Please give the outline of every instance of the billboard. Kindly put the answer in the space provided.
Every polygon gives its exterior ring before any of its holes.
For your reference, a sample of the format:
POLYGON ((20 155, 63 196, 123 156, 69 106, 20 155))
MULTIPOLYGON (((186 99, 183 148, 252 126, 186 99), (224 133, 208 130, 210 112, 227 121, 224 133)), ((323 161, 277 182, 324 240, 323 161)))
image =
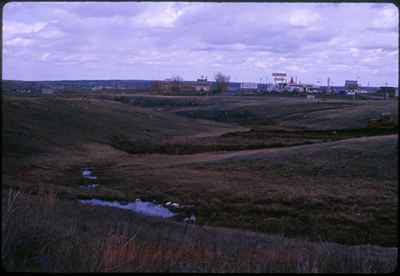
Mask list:
POLYGON ((285 77, 286 79, 287 75, 286 73, 272 73, 272 76, 275 77, 285 77))
POLYGON ((272 73, 273 80, 275 84, 282 83, 287 83, 287 74, 285 73, 272 73))

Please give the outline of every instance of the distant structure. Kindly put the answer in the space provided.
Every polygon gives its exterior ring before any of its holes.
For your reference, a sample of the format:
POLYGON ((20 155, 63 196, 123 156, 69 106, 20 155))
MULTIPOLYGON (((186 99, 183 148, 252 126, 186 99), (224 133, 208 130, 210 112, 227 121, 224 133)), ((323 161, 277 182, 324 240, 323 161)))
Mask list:
POLYGON ((323 91, 320 86, 318 86, 310 84, 305 84, 298 81, 297 75, 295 78, 291 76, 288 82, 287 78, 287 74, 285 73, 272 73, 273 80, 273 84, 272 87, 268 87, 266 91, 286 92, 299 93, 318 93, 323 92, 323 91))
POLYGON ((330 77, 328 77, 327 80, 327 85, 326 92, 329 93, 333 93, 333 90, 330 85, 330 77))
POLYGON ((303 86, 305 91, 303 92, 310 93, 321 93, 322 91, 320 87, 315 85, 309 84, 304 84, 303 86))
POLYGON ((211 86, 207 79, 207 77, 201 76, 201 78, 197 79, 196 83, 195 84, 195 91, 198 92, 209 92, 211 90, 211 86))
POLYGON ((285 73, 272 73, 272 76, 275 88, 278 88, 276 89, 280 90, 286 87, 287 83, 287 74, 285 73))
POLYGON ((358 84, 357 80, 346 80, 345 83, 345 90, 347 94, 353 94, 357 92, 358 88, 358 84))
POLYGON ((297 83, 297 79, 296 81, 292 78, 294 77, 290 77, 290 79, 289 83, 285 87, 288 92, 292 92, 301 93, 306 92, 306 87, 304 85, 297 83))
POLYGON ((322 91, 319 86, 317 86, 309 84, 302 84, 297 82, 297 77, 295 82, 292 76, 286 86, 284 86, 283 90, 285 90, 289 92, 300 93, 318 93, 322 92, 322 91))

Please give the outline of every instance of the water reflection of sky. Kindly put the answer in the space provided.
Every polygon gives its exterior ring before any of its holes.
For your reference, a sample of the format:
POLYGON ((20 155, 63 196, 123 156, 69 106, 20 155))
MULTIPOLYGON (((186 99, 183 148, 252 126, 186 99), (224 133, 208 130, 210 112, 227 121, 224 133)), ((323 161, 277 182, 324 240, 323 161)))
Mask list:
POLYGON ((117 201, 108 201, 97 199, 90 199, 86 200, 80 200, 81 203, 86 204, 100 206, 104 206, 125 209, 130 210, 134 212, 150 216, 156 216, 166 218, 171 217, 175 215, 172 211, 160 205, 149 202, 143 201, 139 199, 133 202, 129 202, 126 204, 122 204, 117 201))

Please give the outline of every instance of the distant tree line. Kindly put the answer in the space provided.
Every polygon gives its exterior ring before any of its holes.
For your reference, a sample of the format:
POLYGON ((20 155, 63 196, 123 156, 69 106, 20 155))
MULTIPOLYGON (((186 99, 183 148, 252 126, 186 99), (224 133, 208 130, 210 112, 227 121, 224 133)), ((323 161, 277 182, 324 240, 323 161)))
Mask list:
MULTIPOLYGON (((185 91, 189 89, 195 90, 195 85, 189 85, 184 83, 183 78, 178 75, 176 75, 165 81, 153 81, 151 88, 153 92, 158 93, 179 93, 185 91)), ((230 76, 224 74, 219 71, 214 77, 216 82, 213 84, 210 92, 213 94, 220 94, 226 92, 229 86, 230 76)))

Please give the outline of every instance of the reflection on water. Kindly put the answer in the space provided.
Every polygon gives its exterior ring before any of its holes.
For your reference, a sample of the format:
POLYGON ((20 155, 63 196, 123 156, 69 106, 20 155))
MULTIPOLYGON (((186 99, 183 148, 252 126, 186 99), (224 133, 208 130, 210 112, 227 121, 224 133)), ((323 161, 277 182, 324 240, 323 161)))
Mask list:
POLYGON ((85 204, 101 206, 105 206, 130 210, 134 212, 150 216, 156 216, 166 218, 176 215, 168 209, 160 205, 149 202, 139 200, 138 198, 135 202, 128 202, 110 201, 103 200, 97 199, 89 199, 87 200, 80 200, 81 203, 85 204))
POLYGON ((88 185, 80 185, 80 188, 83 189, 93 189, 97 187, 97 184, 90 184, 88 185))
POLYGON ((82 175, 83 177, 89 179, 93 180, 97 179, 97 177, 93 175, 92 176, 92 171, 90 169, 86 168, 84 170, 83 168, 82 175))

